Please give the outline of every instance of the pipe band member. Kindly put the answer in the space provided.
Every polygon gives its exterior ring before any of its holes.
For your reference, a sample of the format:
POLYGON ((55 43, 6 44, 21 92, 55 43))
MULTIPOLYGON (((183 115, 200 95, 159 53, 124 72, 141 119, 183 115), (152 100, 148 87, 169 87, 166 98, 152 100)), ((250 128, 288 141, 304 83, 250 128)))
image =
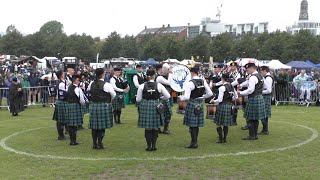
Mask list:
POLYGON ((73 75, 72 78, 72 84, 68 87, 67 96, 67 102, 68 102, 66 106, 67 118, 67 123, 69 127, 70 143, 70 145, 77 145, 80 143, 76 141, 78 126, 81 126, 83 123, 83 117, 81 105, 85 105, 86 101, 85 95, 79 86, 80 82, 80 76, 78 75, 73 75))
POLYGON ((104 149, 104 146, 102 142, 105 135, 105 129, 113 128, 113 116, 111 100, 117 95, 110 83, 104 82, 105 73, 102 68, 98 68, 95 72, 96 78, 94 81, 89 84, 88 89, 91 95, 91 102, 89 110, 90 115, 89 120, 89 129, 92 129, 93 149, 104 149))
POLYGON ((54 109, 53 120, 57 121, 56 122, 56 126, 58 134, 58 140, 66 140, 66 138, 64 134, 67 133, 68 133, 67 118, 66 108, 67 102, 67 96, 68 84, 65 78, 65 75, 63 71, 59 71, 55 73, 58 79, 57 91, 56 100, 55 111, 54 109), (64 130, 65 131, 67 132, 64 133, 64 130))
POLYGON ((184 120, 184 125, 188 126, 191 137, 191 142, 189 146, 186 146, 186 148, 197 148, 198 146, 198 141, 199 127, 203 127, 204 123, 203 100, 203 99, 211 97, 213 94, 209 86, 205 80, 198 77, 199 68, 191 68, 190 73, 191 71, 192 80, 188 83, 186 88, 185 93, 183 96, 179 96, 180 101, 185 101, 189 100, 185 109, 184 120))
POLYGON ((266 116, 265 119, 261 119, 262 124, 263 126, 262 131, 258 134, 261 135, 268 135, 269 133, 268 123, 268 119, 271 118, 271 111, 272 93, 272 88, 274 84, 274 79, 270 73, 269 67, 265 66, 262 66, 261 69, 261 73, 264 78, 264 82, 262 94, 264 99, 266 116))
MULTIPOLYGON (((142 71, 143 71, 141 64, 140 66, 140 64, 136 66, 137 72, 138 73, 133 76, 133 82, 136 88, 138 89, 140 85, 146 82, 147 82, 147 78, 145 74, 144 75, 142 71)), ((133 101, 134 103, 136 100, 136 96, 133 101)), ((137 103, 136 106, 138 106, 137 103)))
POLYGON ((242 91, 238 91, 239 96, 244 96, 248 95, 248 101, 246 105, 245 112, 245 116, 248 122, 249 136, 245 138, 242 139, 244 140, 257 140, 258 138, 257 129, 258 131, 259 121, 261 119, 265 119, 266 117, 264 100, 262 94, 263 88, 263 84, 264 84, 262 75, 257 72, 257 68, 255 64, 253 63, 248 63, 246 66, 247 73, 251 75, 248 81, 248 89, 242 91))
POLYGON ((121 119, 120 121, 121 113, 121 109, 125 107, 124 100, 124 93, 125 93, 129 92, 130 88, 127 82, 122 79, 121 76, 121 69, 119 68, 114 68, 114 76, 110 79, 110 83, 114 89, 115 93, 116 91, 116 96, 112 101, 113 110, 114 120, 116 124, 121 124, 121 119))
POLYGON ((147 144, 146 151, 153 151, 157 150, 156 145, 157 140, 159 131, 158 130, 161 124, 161 118, 157 108, 161 100, 166 100, 170 98, 170 94, 162 84, 155 82, 155 72, 153 69, 149 69, 147 72, 148 81, 143 84, 139 86, 137 94, 136 100, 139 104, 139 111, 138 128, 145 128, 145 136, 147 144))
POLYGON ((214 103, 219 103, 214 121, 216 123, 217 127, 217 132, 219 136, 217 143, 225 143, 227 142, 227 138, 229 127, 230 126, 234 125, 233 118, 233 102, 237 97, 237 93, 232 85, 228 82, 229 76, 228 74, 224 74, 223 73, 222 78, 223 85, 219 88, 219 92, 218 97, 216 100, 213 99, 209 102, 214 103))

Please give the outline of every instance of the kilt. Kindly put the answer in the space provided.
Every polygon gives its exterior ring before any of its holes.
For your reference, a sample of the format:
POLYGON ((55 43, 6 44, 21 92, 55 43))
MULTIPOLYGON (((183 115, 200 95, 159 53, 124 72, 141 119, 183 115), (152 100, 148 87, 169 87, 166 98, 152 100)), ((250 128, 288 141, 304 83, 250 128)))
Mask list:
POLYGON ((230 126, 234 125, 233 121, 232 110, 232 104, 230 103, 220 103, 217 109, 216 115, 214 121, 217 125, 224 126, 230 126))
POLYGON ((157 111, 157 106, 159 103, 159 101, 157 100, 147 100, 143 99, 139 104, 139 110, 138 127, 141 128, 152 129, 156 129, 160 128, 161 122, 160 114, 157 111))
POLYGON ((83 124, 83 116, 82 112, 81 105, 77 103, 66 103, 67 122, 68 125, 71 126, 79 126, 83 124))
POLYGON ((171 119, 172 113, 172 109, 170 103, 170 99, 166 100, 162 100, 162 102, 164 106, 164 112, 161 116, 162 120, 162 122, 166 122, 169 123, 171 119))
POLYGON ((83 115, 84 114, 90 113, 89 112, 89 103, 84 104, 86 105, 81 105, 83 115))
POLYGON ((271 118, 271 103, 272 99, 271 95, 265 95, 263 96, 264 100, 265 106, 266 117, 271 118))
POLYGON ((248 101, 246 105, 245 116, 247 120, 259 120, 264 119, 266 115, 265 111, 265 107, 264 100, 262 96, 263 95, 258 95, 260 96, 250 97, 249 96, 248 101))
POLYGON ((203 104, 203 100, 197 99, 190 99, 187 104, 186 109, 185 107, 184 122, 183 124, 190 127, 203 127, 204 123, 204 119, 203 104), (201 104, 202 106, 202 110, 200 114, 198 115, 197 116, 194 112, 194 110, 197 104, 201 104))
POLYGON ((54 120, 60 123, 64 123, 68 122, 65 120, 67 120, 66 107, 67 102, 66 101, 58 100, 57 99, 54 112, 53 116, 53 120, 54 120))
POLYGON ((95 102, 90 104, 89 113, 90 111, 89 124, 89 129, 103 129, 112 128, 113 126, 113 117, 112 106, 110 103, 100 102, 95 102))
POLYGON ((121 102, 119 102, 119 97, 120 95, 124 96, 124 94, 122 93, 116 92, 116 96, 115 97, 112 101, 112 106, 114 110, 118 110, 124 108, 125 106, 124 102, 124 98, 123 96, 123 101, 121 102))

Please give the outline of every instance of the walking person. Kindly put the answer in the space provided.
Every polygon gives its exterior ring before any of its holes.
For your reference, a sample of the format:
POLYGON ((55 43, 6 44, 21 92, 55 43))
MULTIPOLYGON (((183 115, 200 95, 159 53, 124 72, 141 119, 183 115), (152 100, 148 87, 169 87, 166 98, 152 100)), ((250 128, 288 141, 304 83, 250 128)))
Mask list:
POLYGON ((12 116, 18 116, 18 113, 24 111, 23 94, 23 90, 21 85, 18 81, 17 77, 13 77, 12 79, 12 83, 10 87, 9 86, 9 91, 10 111, 12 114, 12 116))

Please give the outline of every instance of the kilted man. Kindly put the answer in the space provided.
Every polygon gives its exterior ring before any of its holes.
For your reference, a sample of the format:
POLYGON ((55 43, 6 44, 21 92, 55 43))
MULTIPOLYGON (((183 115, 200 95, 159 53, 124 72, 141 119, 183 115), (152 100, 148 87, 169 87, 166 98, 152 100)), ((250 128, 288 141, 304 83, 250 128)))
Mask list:
MULTIPOLYGON (((161 116, 162 121, 160 121, 164 124, 164 128, 162 132, 160 128, 159 129, 159 133, 168 134, 170 134, 169 127, 172 115, 171 103, 171 99, 165 99, 167 100, 162 100, 162 104, 164 105, 164 112, 161 116)), ((155 80, 156 82, 161 84, 166 88, 169 93, 169 95, 172 91, 169 80, 168 81, 169 76, 169 72, 168 70, 168 75, 164 76, 162 67, 163 68, 162 64, 158 64, 155 68, 156 68, 156 76, 155 80)))
POLYGON ((217 127, 217 132, 219 136, 217 143, 226 143, 229 127, 230 126, 234 125, 233 116, 234 111, 233 106, 233 102, 237 97, 237 93, 233 86, 228 82, 229 76, 228 74, 224 74, 223 73, 222 78, 223 85, 219 88, 219 92, 218 97, 216 100, 212 99, 210 103, 219 103, 214 121, 216 123, 217 127))
POLYGON ((85 105, 86 101, 85 95, 79 86, 81 77, 78 75, 73 75, 72 78, 72 84, 68 87, 67 96, 67 102, 68 102, 66 106, 67 118, 67 122, 69 129, 70 141, 70 145, 76 145, 80 144, 76 141, 78 126, 81 126, 83 123, 83 117, 81 105, 85 105))
POLYGON ((204 123, 203 98, 204 99, 212 96, 213 94, 209 86, 205 80, 198 77, 198 68, 191 68, 190 73, 191 71, 192 80, 188 83, 186 88, 185 93, 183 96, 179 96, 180 101, 188 101, 187 105, 185 109, 184 120, 184 125, 188 126, 191 137, 191 141, 190 145, 185 148, 197 148, 198 146, 198 141, 199 127, 203 127, 204 123))
POLYGON ((121 113, 121 109, 125 107, 124 100, 124 93, 125 93, 129 92, 130 88, 127 82, 126 84, 123 79, 121 77, 121 69, 119 68, 114 68, 114 76, 110 79, 110 83, 114 89, 115 93, 116 91, 116 96, 112 101, 113 110, 114 120, 116 124, 121 124, 121 119, 120 121, 121 113))
POLYGON ((66 78, 68 85, 72 84, 72 76, 73 76, 75 72, 73 68, 67 68, 67 73, 66 78))
POLYGON ((66 112, 67 96, 68 84, 66 80, 65 81, 65 76, 63 71, 59 71, 55 73, 58 79, 57 91, 55 108, 53 116, 53 120, 57 121, 56 122, 56 126, 58 134, 58 140, 64 140, 66 139, 64 135, 64 127, 66 127, 66 132, 68 132, 67 125, 67 116, 66 112))
POLYGON ((143 84, 139 86, 137 94, 136 101, 139 102, 139 111, 138 128, 145 128, 145 136, 147 144, 146 151, 153 151, 157 150, 156 145, 157 140, 159 131, 158 130, 161 125, 161 120, 160 113, 157 106, 161 103, 160 98, 166 100, 170 98, 170 94, 162 84, 155 82, 155 72, 152 68, 147 71, 147 76, 149 80, 143 84))
POLYGON ((142 67, 141 65, 137 65, 136 68, 137 70, 137 74, 133 76, 133 82, 136 88, 138 89, 140 85, 146 82, 147 81, 146 74, 145 76, 142 72, 142 67))
POLYGON ((112 128, 113 126, 113 116, 111 100, 117 95, 110 83, 104 82, 105 74, 103 68, 98 68, 95 72, 96 76, 96 80, 90 83, 88 87, 88 91, 90 91, 91 97, 91 103, 89 113, 90 113, 89 124, 89 128, 92 129, 93 149, 105 149, 102 142, 105 135, 105 129, 112 128))
POLYGON ((272 92, 272 88, 274 83, 274 79, 271 75, 270 72, 269 67, 265 66, 263 66, 259 69, 261 69, 261 73, 264 78, 264 82, 262 94, 264 99, 266 116, 265 118, 261 120, 263 127, 262 131, 258 134, 261 135, 267 135, 269 134, 268 123, 268 119, 271 118, 271 110, 272 92))
POLYGON ((23 90, 22 86, 18 81, 17 77, 13 77, 12 79, 12 83, 9 88, 9 95, 10 107, 10 111, 12 114, 12 116, 18 116, 18 113, 24 111, 24 103, 23 98, 24 98, 23 94, 23 90))
POLYGON ((257 68, 255 64, 253 63, 248 63, 246 66, 247 72, 251 75, 248 81, 248 89, 247 89, 243 91, 238 91, 239 96, 244 96, 248 95, 248 101, 245 108, 245 118, 246 118, 248 122, 249 136, 245 138, 242 139, 245 140, 256 140, 258 139, 258 135, 257 133, 260 119, 265 119, 265 107, 264 100, 262 95, 263 87, 263 79, 262 75, 257 72, 257 68))
MULTIPOLYGON (((242 77, 241 76, 239 72, 238 71, 238 64, 235 62, 231 62, 230 65, 231 70, 229 75, 229 79, 231 84, 235 89, 236 90, 237 90, 238 80, 238 79, 242 77)), ((237 125, 237 118, 238 112, 238 108, 235 108, 233 112, 233 124, 236 125, 237 125)))

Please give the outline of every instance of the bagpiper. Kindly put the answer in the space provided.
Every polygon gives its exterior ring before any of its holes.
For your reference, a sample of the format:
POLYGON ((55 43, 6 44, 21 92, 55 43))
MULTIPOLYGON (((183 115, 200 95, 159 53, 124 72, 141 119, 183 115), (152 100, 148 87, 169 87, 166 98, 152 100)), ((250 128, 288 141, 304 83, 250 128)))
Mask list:
POLYGON ((136 88, 138 89, 140 85, 146 82, 147 80, 147 78, 145 74, 144 75, 142 71, 142 67, 141 65, 137 65, 136 67, 137 71, 137 75, 136 73, 133 77, 133 82, 136 88))
POLYGON ((153 151, 157 150, 156 145, 157 140, 159 131, 158 130, 161 125, 161 112, 158 108, 162 108, 160 106, 160 96, 164 100, 170 99, 170 94, 162 84, 155 82, 155 71, 152 69, 148 69, 147 73, 148 81, 143 84, 139 86, 137 94, 136 100, 139 104, 139 111, 138 128, 145 128, 145 136, 147 144, 146 151, 153 151))
POLYGON ((111 100, 117 95, 113 88, 111 84, 104 81, 105 74, 103 68, 99 68, 95 70, 96 79, 88 85, 88 90, 91 95, 91 101, 89 113, 90 113, 89 122, 89 129, 92 129, 93 149, 104 149, 103 140, 105 133, 105 129, 113 128, 113 116, 111 100))
POLYGON ((66 106, 67 118, 67 122, 69 129, 70 141, 70 145, 77 145, 80 143, 76 141, 77 136, 78 126, 81 126, 83 123, 83 117, 81 105, 85 105, 87 103, 86 100, 85 96, 83 92, 80 88, 79 86, 80 82, 80 76, 78 75, 73 75, 72 78, 72 84, 68 87, 67 96, 67 102, 68 102, 66 106))
POLYGON ((261 73, 264 78, 264 82, 262 94, 264 99, 266 116, 265 119, 263 119, 261 120, 263 127, 262 131, 258 134, 261 135, 268 135, 269 133, 268 123, 268 119, 271 118, 271 111, 272 93, 272 88, 274 83, 274 79, 270 73, 269 67, 265 66, 263 66, 259 69, 261 69, 261 73))
POLYGON ((184 125, 188 126, 191 137, 191 142, 189 146, 186 146, 186 148, 198 148, 198 141, 199 127, 203 127, 204 123, 204 121, 203 100, 212 96, 213 94, 209 86, 205 80, 198 77, 198 68, 191 68, 190 72, 191 72, 192 79, 188 83, 186 88, 185 93, 183 96, 179 96, 179 100, 182 101, 188 101, 187 105, 185 109, 184 120, 184 125))
POLYGON ((245 118, 246 118, 248 122, 249 136, 245 138, 242 139, 245 140, 256 140, 258 139, 258 135, 257 133, 260 119, 265 119, 265 107, 264 100, 262 96, 263 86, 264 82, 263 81, 263 77, 257 71, 257 66, 253 63, 249 63, 246 65, 246 69, 249 75, 251 75, 248 81, 248 89, 247 89, 243 91, 238 91, 239 96, 244 96, 248 95, 248 101, 245 108, 245 118))
POLYGON ((121 69, 116 67, 115 69, 114 67, 114 76, 110 79, 110 83, 114 89, 116 93, 116 96, 112 101, 113 110, 114 120, 116 124, 121 124, 121 118, 120 120, 121 114, 121 109, 125 107, 124 98, 124 93, 125 93, 129 92, 130 88, 127 82, 124 81, 121 77, 121 69))
POLYGON ((214 121, 216 123, 217 127, 216 129, 219 136, 217 143, 226 143, 227 141, 227 137, 229 129, 229 125, 230 126, 234 125, 233 119, 234 109, 233 102, 237 97, 237 93, 233 86, 228 82, 229 78, 229 74, 224 74, 223 73, 222 78, 223 85, 219 88, 219 92, 218 97, 216 100, 212 99, 210 103, 215 103, 215 104, 219 103, 214 121))

